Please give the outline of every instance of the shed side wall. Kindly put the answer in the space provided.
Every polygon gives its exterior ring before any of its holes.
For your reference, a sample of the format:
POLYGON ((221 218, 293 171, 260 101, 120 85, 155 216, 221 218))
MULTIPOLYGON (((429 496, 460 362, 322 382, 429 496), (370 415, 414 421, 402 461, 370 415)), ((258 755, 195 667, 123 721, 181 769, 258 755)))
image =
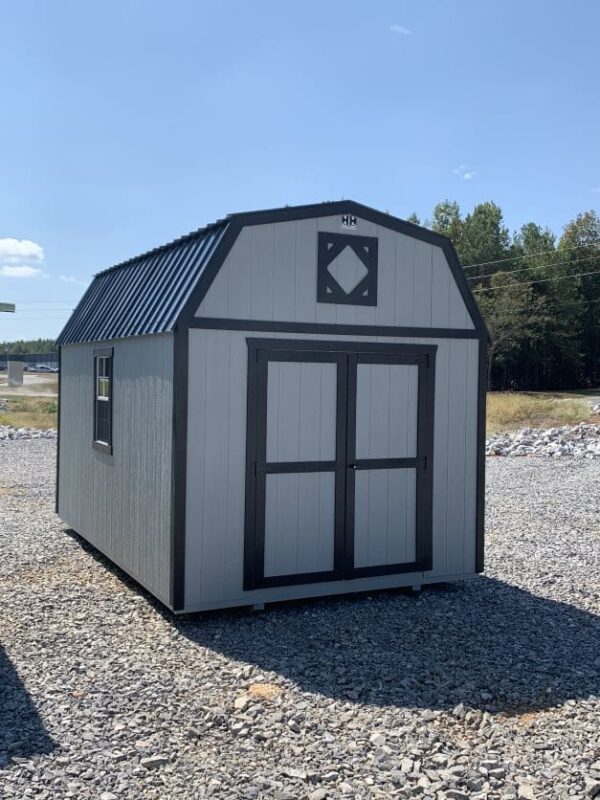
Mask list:
POLYGON ((188 429, 185 608, 191 610, 229 605, 238 605, 341 591, 354 591, 469 575, 475 572, 477 447, 478 339, 438 339, 275 334, 269 333, 191 330, 189 352, 189 406, 188 429), (271 588, 246 592, 242 591, 244 536, 244 512, 247 369, 247 337, 379 343, 437 344, 435 395, 433 507, 433 569, 429 572, 410 575, 369 578, 310 586, 271 588))
POLYGON ((470 329, 474 326, 441 248, 360 218, 355 234, 379 238, 377 306, 338 305, 317 302, 317 241, 319 232, 354 233, 340 227, 340 215, 244 227, 195 314, 201 317, 265 321, 431 327, 470 329))
POLYGON ((63 346, 61 364, 60 453, 58 514, 66 523, 167 604, 169 603, 170 569, 173 335, 166 334, 105 342, 63 346), (92 448, 93 428, 93 350, 101 345, 113 347, 113 456, 92 448))

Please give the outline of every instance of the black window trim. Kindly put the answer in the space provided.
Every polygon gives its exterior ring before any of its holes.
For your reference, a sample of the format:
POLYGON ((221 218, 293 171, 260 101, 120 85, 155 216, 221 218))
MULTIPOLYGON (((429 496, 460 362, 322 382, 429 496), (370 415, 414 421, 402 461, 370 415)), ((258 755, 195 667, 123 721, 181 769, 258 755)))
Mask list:
POLYGON ((96 348, 93 352, 93 434, 92 447, 97 450, 106 454, 113 455, 113 449, 113 366, 114 348, 110 347, 108 348, 96 348), (99 358, 109 358, 109 363, 110 395, 109 399, 110 441, 106 442, 97 439, 97 370, 99 358))

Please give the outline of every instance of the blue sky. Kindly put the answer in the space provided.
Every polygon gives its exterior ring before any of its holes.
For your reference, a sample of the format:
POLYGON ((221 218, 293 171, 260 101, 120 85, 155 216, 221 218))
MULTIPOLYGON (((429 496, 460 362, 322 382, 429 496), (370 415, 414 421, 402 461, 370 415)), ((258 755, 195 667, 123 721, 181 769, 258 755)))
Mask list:
POLYGON ((0 300, 17 302, 17 315, 0 314, 0 340, 56 335, 93 273, 231 212, 348 197, 404 217, 414 210, 425 218, 438 200, 455 198, 465 211, 488 198, 500 204, 511 230, 532 219, 557 231, 578 212, 600 206, 598 43, 600 5, 594 0, 563 2, 508 0, 495 4, 472 0, 300 2, 149 0, 51 0, 1 0, 0 95, 4 112, 0 133, 0 300))

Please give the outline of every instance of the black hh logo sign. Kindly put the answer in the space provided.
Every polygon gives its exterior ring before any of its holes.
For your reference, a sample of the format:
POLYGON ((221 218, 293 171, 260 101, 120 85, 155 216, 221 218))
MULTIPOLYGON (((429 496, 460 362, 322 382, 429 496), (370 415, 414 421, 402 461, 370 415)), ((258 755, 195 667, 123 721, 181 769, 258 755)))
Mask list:
POLYGON ((350 228, 355 229, 357 228, 357 217, 353 215, 349 214, 343 214, 341 218, 341 223, 342 227, 350 228))

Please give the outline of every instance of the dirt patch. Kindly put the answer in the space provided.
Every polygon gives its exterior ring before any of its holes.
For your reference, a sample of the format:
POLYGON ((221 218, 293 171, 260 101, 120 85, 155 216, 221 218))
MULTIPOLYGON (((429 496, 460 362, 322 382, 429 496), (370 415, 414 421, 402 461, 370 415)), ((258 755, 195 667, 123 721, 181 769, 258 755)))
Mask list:
POLYGON ((252 697, 262 699, 270 700, 279 696, 283 693, 283 689, 279 686, 268 683, 255 683, 250 686, 247 693, 252 697))
POLYGON ((0 485, 0 496, 9 497, 9 496, 14 497, 24 496, 25 492, 19 488, 14 486, 4 486, 0 485))

